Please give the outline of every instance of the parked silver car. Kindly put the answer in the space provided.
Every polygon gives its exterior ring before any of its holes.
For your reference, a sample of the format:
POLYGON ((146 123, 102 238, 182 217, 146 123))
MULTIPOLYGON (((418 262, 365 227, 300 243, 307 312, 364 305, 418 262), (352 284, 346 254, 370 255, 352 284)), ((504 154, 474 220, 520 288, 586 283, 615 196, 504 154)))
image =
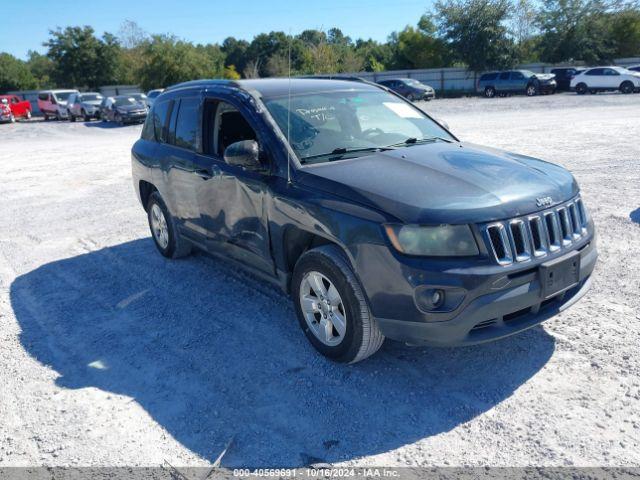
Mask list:
POLYGON ((77 118, 82 118, 86 121, 89 121, 93 118, 98 119, 100 112, 100 104, 104 98, 100 93, 94 92, 86 92, 84 93, 74 93, 69 97, 67 105, 68 118, 70 122, 75 122, 77 118))

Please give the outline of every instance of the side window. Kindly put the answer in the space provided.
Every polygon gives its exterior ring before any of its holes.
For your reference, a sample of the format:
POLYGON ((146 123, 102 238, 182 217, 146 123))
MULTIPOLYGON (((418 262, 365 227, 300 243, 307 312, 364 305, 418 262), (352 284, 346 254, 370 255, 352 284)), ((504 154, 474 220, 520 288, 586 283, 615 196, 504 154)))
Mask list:
POLYGON ((606 75, 615 76, 620 74, 616 71, 612 69, 605 69, 605 73, 606 75))
POLYGON ((512 79, 516 80, 520 80, 524 79, 524 75, 520 72, 512 72, 511 77, 512 79))
POLYGON ((175 145, 180 147, 189 149, 195 151, 197 150, 197 141, 199 126, 199 108, 200 102, 199 98, 183 98, 180 102, 175 125, 175 145))
POLYGON ((234 143, 243 140, 257 140, 257 135, 253 129, 241 113, 233 106, 225 102, 220 102, 217 107, 214 125, 214 140, 215 152, 222 158, 225 148, 234 143))
POLYGON ((167 131, 166 126, 167 114, 168 114, 170 105, 174 102, 171 101, 166 101, 155 105, 152 112, 154 132, 155 139, 160 142, 167 142, 167 131))
POLYGON ((599 68, 595 68, 590 70, 586 73, 586 75, 595 76, 602 75, 603 73, 603 69, 599 68))
POLYGON ((49 97, 50 96, 46 93, 42 93, 38 94, 38 99, 42 101, 47 101, 49 97))
POLYGON ((502 72, 499 77, 500 80, 508 80, 510 75, 510 72, 502 72))

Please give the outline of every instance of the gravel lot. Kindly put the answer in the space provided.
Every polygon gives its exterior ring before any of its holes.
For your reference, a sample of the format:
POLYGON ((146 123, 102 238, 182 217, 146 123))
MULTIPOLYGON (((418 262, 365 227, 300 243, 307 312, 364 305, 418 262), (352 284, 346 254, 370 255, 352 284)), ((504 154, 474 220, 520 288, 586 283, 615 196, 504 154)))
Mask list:
POLYGON ((436 100, 424 108, 447 121, 460 138, 548 159, 568 167, 577 177, 598 229, 600 258, 591 292, 580 303, 540 327, 494 344, 456 349, 423 349, 387 342, 376 357, 352 367, 333 364, 317 355, 303 337, 287 298, 257 280, 203 254, 172 262, 157 255, 131 184, 129 150, 141 127, 107 128, 100 124, 37 122, 0 125, 0 437, 0 466, 87 465, 207 465, 234 439, 222 465, 303 465, 319 461, 357 465, 640 466, 640 105, 640 95, 579 96, 571 95, 529 98, 436 100))

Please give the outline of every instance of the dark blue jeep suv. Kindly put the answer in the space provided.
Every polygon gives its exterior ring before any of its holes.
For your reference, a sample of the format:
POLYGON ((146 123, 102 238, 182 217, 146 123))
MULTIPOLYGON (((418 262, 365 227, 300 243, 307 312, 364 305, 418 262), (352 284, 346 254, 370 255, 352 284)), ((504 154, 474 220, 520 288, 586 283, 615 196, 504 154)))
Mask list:
POLYGON ((597 256, 594 228, 573 176, 563 168, 533 158, 461 142, 427 114, 385 87, 365 82, 315 79, 269 79, 233 81, 196 81, 173 86, 158 97, 132 152, 133 183, 148 216, 152 236, 160 253, 171 258, 187 255, 194 247, 233 261, 291 294, 303 332, 319 352, 341 362, 357 362, 376 352, 386 337, 414 344, 465 345, 497 339, 528 329, 572 305, 587 292, 597 256))

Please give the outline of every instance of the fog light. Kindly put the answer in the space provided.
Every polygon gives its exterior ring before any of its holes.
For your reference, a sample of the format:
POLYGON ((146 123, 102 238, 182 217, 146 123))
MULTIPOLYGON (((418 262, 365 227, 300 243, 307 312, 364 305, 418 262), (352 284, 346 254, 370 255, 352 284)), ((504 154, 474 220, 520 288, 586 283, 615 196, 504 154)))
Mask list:
POLYGON ((414 297, 415 303, 419 310, 424 313, 431 313, 448 312, 453 310, 460 306, 464 299, 467 291, 458 287, 444 287, 440 288, 426 285, 422 285, 417 287, 414 293, 414 297))
POLYGON ((444 292, 441 290, 434 290, 431 296, 431 302, 436 308, 442 304, 444 299, 444 292))

